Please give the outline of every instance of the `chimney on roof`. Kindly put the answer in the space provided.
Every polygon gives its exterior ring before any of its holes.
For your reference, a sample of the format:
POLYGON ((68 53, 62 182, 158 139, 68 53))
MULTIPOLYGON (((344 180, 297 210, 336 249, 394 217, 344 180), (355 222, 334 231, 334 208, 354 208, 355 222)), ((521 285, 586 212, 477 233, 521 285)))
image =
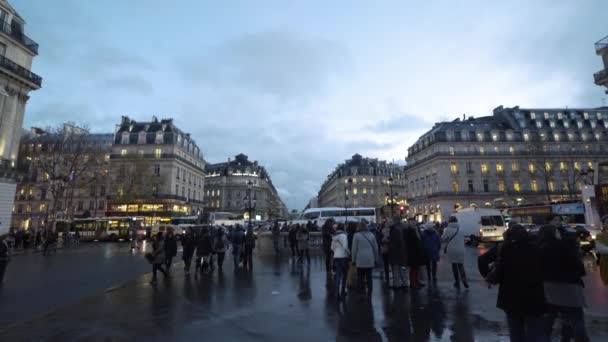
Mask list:
POLYGON ((158 123, 158 119, 154 114, 152 117, 152 122, 154 123, 158 123))
POLYGON ((461 120, 465 121, 466 119, 466 115, 467 114, 463 113, 463 119, 461 120))

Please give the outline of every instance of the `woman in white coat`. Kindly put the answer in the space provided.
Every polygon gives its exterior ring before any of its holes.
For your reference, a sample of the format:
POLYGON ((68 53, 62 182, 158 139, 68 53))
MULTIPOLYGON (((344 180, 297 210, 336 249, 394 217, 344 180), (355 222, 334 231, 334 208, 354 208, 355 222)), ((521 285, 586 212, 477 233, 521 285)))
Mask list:
POLYGON ((445 229, 441 239, 444 251, 448 259, 452 265, 452 269, 454 278, 454 287, 460 290, 460 284, 461 280, 465 288, 469 288, 464 267, 464 256, 465 252, 464 235, 463 231, 459 227, 458 222, 456 217, 452 216, 449 219, 449 224, 445 229))

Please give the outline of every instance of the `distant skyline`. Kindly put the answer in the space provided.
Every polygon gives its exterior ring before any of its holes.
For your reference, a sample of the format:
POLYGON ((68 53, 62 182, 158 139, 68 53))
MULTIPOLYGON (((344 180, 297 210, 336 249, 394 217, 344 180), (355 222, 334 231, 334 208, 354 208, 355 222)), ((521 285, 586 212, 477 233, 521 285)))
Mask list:
POLYGON ((8 0, 27 22, 25 32, 41 46, 31 70, 43 77, 43 88, 30 94, 24 127, 55 125, 67 121, 90 125, 94 132, 112 132, 123 114, 139 121, 172 117, 179 128, 192 134, 208 162, 217 164, 242 152, 265 166, 287 207, 300 210, 315 195, 328 174, 354 154, 403 163, 409 146, 436 122, 466 116, 485 116, 498 106, 545 107, 600 107, 607 96, 593 81, 593 74, 602 68, 600 57, 595 55, 593 44, 608 34, 605 15, 608 11, 608 1, 519 0, 497 3, 478 0, 456 2, 445 0, 427 2, 381 1, 356 5, 350 1, 310 1, 298 3, 281 1, 227 1, 218 3, 197 0, 165 1, 156 0, 102 1, 56 0, 48 3, 37 0, 8 0))

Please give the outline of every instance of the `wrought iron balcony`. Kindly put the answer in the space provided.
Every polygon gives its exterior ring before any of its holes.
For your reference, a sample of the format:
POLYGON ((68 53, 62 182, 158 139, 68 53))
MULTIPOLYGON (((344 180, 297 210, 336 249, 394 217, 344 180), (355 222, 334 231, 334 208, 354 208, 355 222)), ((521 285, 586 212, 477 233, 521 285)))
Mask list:
POLYGON ((0 67, 7 69, 24 78, 41 87, 42 78, 29 70, 23 67, 9 59, 3 56, 0 56, 0 67))
POLYGON ((608 83, 608 70, 606 69, 604 69, 594 74, 594 78, 595 84, 600 85, 604 85, 608 83))
POLYGON ((598 55, 601 50, 608 48, 608 36, 605 37, 597 42, 595 44, 596 53, 598 53, 598 55))
POLYGON ((0 21, 0 31, 8 35, 16 40, 33 53, 38 54, 39 45, 34 41, 28 37, 23 33, 23 27, 19 25, 6 22, 7 21, 0 21))

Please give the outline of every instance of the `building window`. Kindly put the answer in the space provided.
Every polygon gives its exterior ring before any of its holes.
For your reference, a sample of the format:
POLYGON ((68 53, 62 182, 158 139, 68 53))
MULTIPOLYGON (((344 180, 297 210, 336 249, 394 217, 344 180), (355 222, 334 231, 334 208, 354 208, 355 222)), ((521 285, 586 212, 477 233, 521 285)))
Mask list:
POLYGON ((160 176, 160 164, 155 164, 154 167, 154 173, 156 176, 160 176))
POLYGON ((215 195, 215 190, 212 190, 211 193, 211 197, 214 197, 215 195))
POLYGON ((189 188, 187 191, 187 197, 189 200, 191 195, 191 191, 189 188))
POLYGON ((127 154, 127 149, 121 149, 121 156, 126 156, 127 154))
POLYGON ((180 169, 178 166, 177 171, 176 179, 179 180, 180 178, 180 172, 181 174, 180 169))
POLYGON ((160 159, 162 155, 162 150, 160 148, 156 148, 155 151, 155 157, 156 159, 160 159))
POLYGON ((452 148, 450 145, 449 150, 449 154, 453 156, 455 154, 455 150, 453 146, 452 148))
POLYGON ((523 138, 524 136, 524 141, 528 142, 530 139, 530 137, 528 133, 524 133, 523 138))
POLYGON ((468 191, 470 192, 474 192, 473 182, 472 180, 468 180, 468 191))
POLYGON ((498 190, 502 192, 506 191, 505 190, 505 184, 504 180, 499 180, 498 183, 498 190))
POLYGON ((362 183, 363 181, 365 183, 367 180, 367 178, 363 177, 362 179, 362 183))
POLYGON ((531 183, 531 187, 532 191, 537 192, 538 190, 538 185, 536 180, 532 180, 531 183))
POLYGON ((578 171, 582 170, 581 169, 581 163, 579 161, 575 161, 574 164, 574 168, 578 171))
POLYGON ((92 200, 90 200, 89 203, 89 210, 94 210, 95 208, 95 202, 92 200))
POLYGON ((104 200, 100 200, 98 203, 98 209, 101 210, 105 209, 105 202, 104 200))
POLYGON ((534 173, 535 171, 535 164, 531 162, 530 162, 528 166, 529 171, 530 173, 534 173))
POLYGON ((81 200, 79 200, 77 204, 77 208, 78 210, 82 210, 83 208, 83 201, 81 200))
POLYGON ((143 158, 144 156, 144 150, 140 150, 142 149, 138 150, 138 157, 143 158))
POLYGON ((220 191, 218 188, 217 192, 217 196, 220 196, 220 191))
POLYGON ((483 174, 487 174, 488 172, 488 165, 486 163, 482 163, 481 166, 481 173, 483 174))
POLYGON ((353 195, 357 195, 358 191, 359 190, 355 187, 354 189, 353 187, 353 195))
POLYGON ((545 169, 547 172, 551 172, 552 168, 552 163, 550 162, 545 162, 545 169))
POLYGON ((560 170, 563 171, 567 168, 566 167, 565 162, 561 161, 559 164, 560 170))
POLYGON ((479 151, 480 155, 484 155, 485 153, 485 148, 483 147, 479 147, 479 151))
POLYGON ((45 203, 41 203, 39 206, 39 212, 44 212, 46 209, 46 205, 45 203))
POLYGON ((530 118, 533 120, 537 119, 536 118, 536 114, 533 112, 530 113, 530 118))
POLYGON ((176 185, 175 188, 175 195, 178 196, 179 196, 179 185, 176 185))
POLYGON ((517 162, 512 162, 511 164, 511 168, 512 172, 518 172, 519 170, 519 163, 517 162))
POLYGON ((563 181, 562 186, 562 190, 567 192, 568 190, 569 192, 569 185, 567 181, 563 181))
POLYGON ((513 182, 513 188, 515 192, 520 192, 521 190, 519 180, 518 182, 517 180, 513 182))
POLYGON ((459 192, 459 185, 458 181, 453 181, 452 183, 452 187, 454 192, 459 192))
POLYGON ((451 163, 450 168, 452 174, 457 174, 458 172, 458 167, 456 163, 451 163))
POLYGON ((496 166, 496 172, 498 173, 502 173, 503 171, 503 164, 499 163, 497 163, 496 166))
POLYGON ((549 191, 553 192, 554 190, 555 192, 555 185, 553 181, 549 181, 548 183, 549 191))
POLYGON ((367 194, 367 188, 363 188, 362 191, 363 194, 367 194))
POLYGON ((182 197, 185 197, 185 187, 182 187, 181 192, 182 197))
POLYGON ((472 162, 467 162, 466 165, 466 169, 467 173, 473 173, 472 166, 472 162))
POLYGON ((26 213, 31 213, 31 206, 32 205, 28 204, 26 206, 26 213))
POLYGON ((486 178, 485 180, 484 178, 483 183, 484 192, 489 192, 489 182, 486 178))
POLYGON ((515 154, 515 150, 513 146, 509 146, 509 152, 512 156, 513 155, 515 154))

